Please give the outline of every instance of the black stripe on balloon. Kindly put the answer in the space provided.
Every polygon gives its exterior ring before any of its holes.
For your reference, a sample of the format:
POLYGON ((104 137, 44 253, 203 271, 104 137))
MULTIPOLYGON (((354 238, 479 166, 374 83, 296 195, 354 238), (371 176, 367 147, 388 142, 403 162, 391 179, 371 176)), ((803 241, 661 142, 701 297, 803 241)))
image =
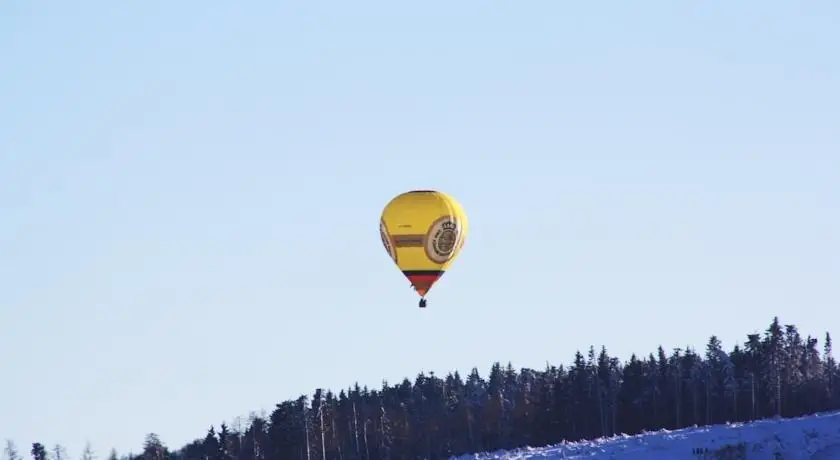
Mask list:
POLYGON ((401 272, 406 276, 422 276, 437 275, 439 276, 444 274, 446 272, 443 270, 405 270, 401 272))

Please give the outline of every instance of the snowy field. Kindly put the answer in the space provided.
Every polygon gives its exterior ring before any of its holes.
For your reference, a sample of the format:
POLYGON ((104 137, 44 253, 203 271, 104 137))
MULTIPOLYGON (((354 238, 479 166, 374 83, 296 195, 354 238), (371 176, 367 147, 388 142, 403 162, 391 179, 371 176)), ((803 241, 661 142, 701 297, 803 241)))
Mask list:
POLYGON ((512 451, 474 454, 452 458, 457 460, 480 459, 581 459, 600 460, 611 459, 644 460, 744 459, 753 460, 840 460, 840 411, 792 419, 777 419, 746 423, 736 423, 670 431, 664 430, 632 436, 619 436, 591 441, 571 442, 540 448, 525 448, 512 451))

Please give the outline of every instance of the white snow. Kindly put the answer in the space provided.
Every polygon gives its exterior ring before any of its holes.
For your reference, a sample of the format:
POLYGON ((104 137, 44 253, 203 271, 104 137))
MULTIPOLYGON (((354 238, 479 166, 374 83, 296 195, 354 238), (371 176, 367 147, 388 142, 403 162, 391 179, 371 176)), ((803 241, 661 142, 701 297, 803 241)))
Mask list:
POLYGON ((464 455, 452 459, 461 460, 505 459, 510 460, 543 459, 580 459, 599 460, 614 459, 637 460, 693 460, 697 459, 762 460, 840 460, 840 411, 790 419, 771 419, 752 422, 689 428, 671 431, 663 430, 631 436, 623 435, 590 441, 570 442, 539 448, 523 448, 512 451, 464 455))

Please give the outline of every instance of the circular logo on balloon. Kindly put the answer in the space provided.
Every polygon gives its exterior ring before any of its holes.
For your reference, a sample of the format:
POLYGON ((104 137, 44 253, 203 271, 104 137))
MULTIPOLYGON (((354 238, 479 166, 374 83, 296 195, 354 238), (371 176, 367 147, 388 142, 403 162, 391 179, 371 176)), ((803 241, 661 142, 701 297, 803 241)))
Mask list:
POLYGON ((426 235, 425 242, 425 251, 428 258, 434 262, 440 264, 447 262, 452 257, 457 244, 459 245, 459 237, 460 229, 457 221, 447 215, 439 219, 432 224, 426 235))
POLYGON ((380 220, 380 234, 382 243, 389 255, 396 264, 397 262, 397 254, 392 240, 385 224, 384 221, 380 220))

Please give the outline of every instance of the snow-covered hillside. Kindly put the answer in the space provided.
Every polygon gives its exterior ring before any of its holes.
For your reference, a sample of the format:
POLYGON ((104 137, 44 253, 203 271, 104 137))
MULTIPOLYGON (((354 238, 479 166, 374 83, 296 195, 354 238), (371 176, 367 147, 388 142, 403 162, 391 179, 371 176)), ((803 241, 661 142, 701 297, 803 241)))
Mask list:
POLYGON ((619 436, 592 441, 572 442, 540 448, 524 448, 513 451, 475 454, 457 457, 456 460, 497 459, 521 460, 530 459, 583 459, 598 460, 615 459, 638 460, 692 460, 696 459, 759 460, 840 460, 840 411, 799 418, 766 420, 750 423, 737 423, 670 431, 664 430, 632 436, 619 436))

